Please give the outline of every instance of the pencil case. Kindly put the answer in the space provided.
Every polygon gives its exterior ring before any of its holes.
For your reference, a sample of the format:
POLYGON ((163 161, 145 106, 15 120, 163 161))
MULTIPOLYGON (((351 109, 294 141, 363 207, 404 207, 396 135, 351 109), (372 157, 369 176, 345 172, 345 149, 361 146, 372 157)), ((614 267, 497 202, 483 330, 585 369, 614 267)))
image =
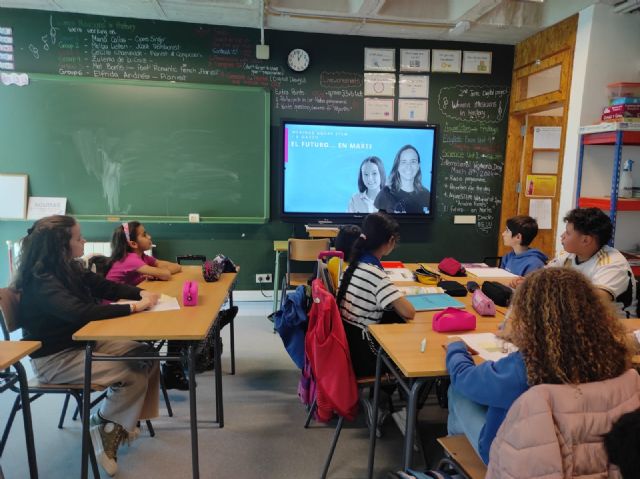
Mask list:
POLYGON ((462 331, 473 330, 476 328, 476 317, 472 313, 455 308, 449 307, 435 314, 432 320, 432 330, 439 332, 462 331))
POLYGON ((194 281, 185 281, 183 287, 183 306, 196 306, 198 298, 198 283, 194 281))
POLYGON ((475 289, 472 295, 472 305, 475 311, 482 316, 495 316, 496 312, 495 303, 479 289, 475 289))

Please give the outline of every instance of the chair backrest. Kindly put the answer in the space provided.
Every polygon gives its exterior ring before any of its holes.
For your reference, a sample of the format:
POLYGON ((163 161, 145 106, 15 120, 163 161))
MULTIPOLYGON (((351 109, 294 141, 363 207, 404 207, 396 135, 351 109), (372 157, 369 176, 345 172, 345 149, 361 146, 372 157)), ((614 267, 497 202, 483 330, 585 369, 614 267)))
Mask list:
POLYGON ((176 261, 178 264, 182 264, 184 262, 197 262, 204 263, 207 259, 205 255, 181 255, 176 257, 176 261))
POLYGON ((11 288, 0 288, 0 311, 2 318, 2 328, 4 340, 9 340, 9 333, 15 331, 21 327, 18 320, 18 308, 20 300, 20 296, 19 292, 11 288))
POLYGON ((292 261, 316 261, 320 252, 329 249, 330 245, 329 239, 294 239, 292 238, 288 240, 288 259, 292 261))

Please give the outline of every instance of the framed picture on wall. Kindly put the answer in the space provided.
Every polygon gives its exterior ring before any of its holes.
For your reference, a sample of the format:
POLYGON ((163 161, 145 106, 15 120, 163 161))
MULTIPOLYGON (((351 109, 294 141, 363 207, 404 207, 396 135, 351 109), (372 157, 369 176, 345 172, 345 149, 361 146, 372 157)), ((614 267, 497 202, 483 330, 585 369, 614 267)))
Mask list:
POLYGON ((373 121, 394 121, 394 99, 390 98, 389 99, 383 98, 364 98, 364 120, 373 121))
POLYGON ((395 72, 395 49, 371 48, 365 48, 364 63, 364 70, 368 71, 395 72))
POLYGON ((492 52, 484 51, 463 51, 462 73, 491 74, 492 68, 492 52))
POLYGON ((395 96, 395 88, 396 78, 394 73, 364 73, 364 92, 365 96, 395 96))
POLYGON ((398 121, 417 121, 426 122, 428 118, 428 100, 416 99, 398 99, 398 121))
POLYGON ((401 74, 399 77, 399 98, 428 98, 429 96, 428 92, 429 86, 429 75, 407 75, 401 74))
POLYGON ((400 71, 407 72, 426 72, 430 71, 430 49, 400 49, 400 71))
POLYGON ((461 69, 461 50, 433 50, 432 52, 432 72, 460 73, 461 69))

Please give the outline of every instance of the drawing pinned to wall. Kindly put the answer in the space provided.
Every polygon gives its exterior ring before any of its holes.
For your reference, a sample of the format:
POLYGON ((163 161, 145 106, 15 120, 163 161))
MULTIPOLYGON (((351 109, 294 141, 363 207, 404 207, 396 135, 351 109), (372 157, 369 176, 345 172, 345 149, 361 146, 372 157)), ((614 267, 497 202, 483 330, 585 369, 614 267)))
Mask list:
POLYGON ((434 49, 432 52, 432 72, 456 73, 460 73, 461 69, 461 50, 438 50, 434 49))
POLYGON ((364 59, 364 71, 395 72, 395 49, 373 48, 365 48, 364 59))
POLYGON ((462 73, 487 74, 491 74, 492 70, 492 52, 486 51, 463 51, 462 73))
POLYGON ((33 196, 29 197, 27 219, 31 220, 35 220, 52 215, 66 215, 66 210, 67 198, 61 197, 36 197, 33 196))
POLYGON ((364 98, 364 120, 375 121, 394 121, 394 99, 372 98, 364 98))
POLYGON ((0 174, 0 219, 22 219, 26 218, 27 206, 28 174, 0 174))
POLYGON ((400 71, 407 72, 426 72, 430 71, 430 49, 400 49, 400 71))
POLYGON ((428 98, 429 96, 428 92, 429 88, 429 75, 407 75, 401 74, 399 77, 399 97, 404 98, 428 98))
POLYGON ((426 122, 428 119, 428 100, 412 99, 398 99, 398 121, 421 121, 426 122))
POLYGON ((364 73, 364 94, 367 96, 394 96, 395 92, 395 87, 396 81, 395 74, 389 73, 364 73))

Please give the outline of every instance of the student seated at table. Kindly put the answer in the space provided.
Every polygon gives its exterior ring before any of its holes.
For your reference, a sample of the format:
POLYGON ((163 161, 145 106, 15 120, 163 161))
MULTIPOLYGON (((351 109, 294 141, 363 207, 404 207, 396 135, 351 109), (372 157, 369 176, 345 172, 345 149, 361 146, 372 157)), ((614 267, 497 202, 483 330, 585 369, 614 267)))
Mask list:
POLYGON ((380 260, 393 250, 399 237, 399 227, 397 222, 386 214, 378 212, 366 216, 363 221, 361 233, 352 248, 349 266, 345 272, 338 292, 337 299, 347 338, 354 370, 357 377, 374 376, 376 361, 376 350, 367 330, 368 325, 383 322, 401 322, 413 319, 415 312, 413 305, 407 300, 389 278, 382 267, 380 260))
MULTIPOLYGON (((170 280, 172 275, 181 271, 181 267, 179 264, 157 259, 144 253, 152 248, 152 239, 142 223, 137 221, 123 222, 114 231, 111 242, 112 255, 108 262, 106 278, 111 281, 133 285, 137 285, 146 279, 157 280, 170 280)), ((170 389, 189 390, 189 383, 179 362, 171 361, 163 364, 162 371, 165 388, 170 389)), ((168 355, 179 355, 182 345, 180 341, 168 341, 167 350, 168 355)))
POLYGON ((629 317, 636 314, 636 292, 637 284, 627 259, 617 250, 607 245, 611 238, 613 230, 612 222, 607 215, 598 208, 572 209, 565 217, 566 229, 561 238, 563 251, 546 266, 551 267, 569 267, 579 271, 589 278, 596 288, 597 295, 607 303, 612 303, 619 317, 629 317))
MULTIPOLYGON (((124 316, 147 309, 158 301, 158 296, 135 287, 109 281, 85 269, 77 259, 83 256, 85 240, 82 236, 79 224, 72 217, 56 215, 37 220, 22 240, 20 262, 13 285, 21 294, 19 313, 24 339, 42 341, 42 348, 31 354, 33 369, 40 381, 53 384, 72 383, 78 384, 84 382, 85 345, 72 339, 73 333, 92 321, 124 316), (111 301, 122 299, 136 300, 129 304, 104 304, 103 299, 111 301)), ((99 463, 111 477, 118 471, 116 457, 118 447, 123 441, 132 440, 140 433, 135 424, 142 419, 149 419, 158 415, 159 377, 157 363, 153 361, 107 361, 92 363, 92 383, 110 388, 97 413, 91 417, 91 436, 99 463)), ((146 346, 134 341, 112 341, 97 341, 94 350, 96 354, 111 356, 146 353, 146 346)))
POLYGON ((356 225, 342 225, 335 239, 335 250, 343 252, 344 256, 344 260, 342 263, 342 271, 339 271, 340 265, 340 259, 335 257, 329 259, 327 266, 333 282, 336 287, 339 283, 339 278, 349 265, 348 261, 350 257, 353 244, 359 238, 361 231, 360 227, 356 225))
POLYGON ((502 257, 501 263, 500 267, 518 276, 524 276, 528 273, 544 267, 548 259, 546 255, 536 248, 530 248, 529 246, 538 233, 538 225, 536 220, 529 216, 523 215, 519 215, 508 219, 506 223, 506 227, 502 234, 503 245, 512 248, 512 251, 502 257))
POLYGON ((509 339, 519 350, 497 361, 488 361, 476 366, 464 342, 457 337, 449 338, 445 364, 450 374, 448 431, 450 435, 465 434, 484 462, 488 462, 491 444, 510 407, 528 388, 538 384, 577 384, 614 378, 626 371, 630 364, 624 329, 619 321, 613 320, 612 313, 603 302, 593 300, 595 289, 581 273, 567 268, 546 268, 529 274, 515 293, 512 303, 508 334, 509 339))

